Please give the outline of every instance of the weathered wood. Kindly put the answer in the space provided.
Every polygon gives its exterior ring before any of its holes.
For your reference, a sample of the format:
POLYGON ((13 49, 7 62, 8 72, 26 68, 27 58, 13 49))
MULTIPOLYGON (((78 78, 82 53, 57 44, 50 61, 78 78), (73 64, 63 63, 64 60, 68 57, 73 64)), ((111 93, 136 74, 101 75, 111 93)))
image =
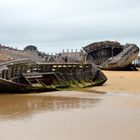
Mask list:
POLYGON ((138 57, 139 49, 135 44, 131 44, 121 45, 120 43, 111 41, 104 41, 100 42, 96 42, 89 45, 83 48, 86 52, 86 60, 88 63, 92 63, 95 64, 102 69, 115 70, 120 69, 124 69, 132 64, 133 61, 138 57))
MULTIPOLYGON (((0 91, 2 91, 7 90, 8 92, 12 91, 21 90, 23 91, 31 89, 38 89, 42 88, 45 90, 44 88, 49 89, 56 89, 54 90, 64 87, 84 87, 89 86, 100 85, 104 83, 107 79, 103 73, 102 75, 104 76, 96 75, 96 73, 101 73, 98 71, 100 71, 97 67, 91 64, 68 63, 58 63, 60 64, 54 63, 32 63, 23 61, 23 63, 20 59, 19 63, 14 61, 9 63, 6 63, 5 69, 1 70, 1 74, 2 76, 0 79, 0 91), (8 88, 6 88, 7 86, 8 84, 8 88)), ((0 68, 4 66, 4 64, 2 64, 1 66, 0 64, 0 68)))

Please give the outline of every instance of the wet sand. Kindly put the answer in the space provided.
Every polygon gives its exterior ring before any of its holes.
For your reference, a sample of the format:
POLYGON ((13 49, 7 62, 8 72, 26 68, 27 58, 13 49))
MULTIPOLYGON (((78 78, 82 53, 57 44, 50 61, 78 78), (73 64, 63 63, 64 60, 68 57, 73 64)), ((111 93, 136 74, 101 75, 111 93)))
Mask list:
POLYGON ((19 95, 0 95, 0 140, 14 140, 18 139, 23 140, 84 140, 139 140, 140 138, 140 89, 139 85, 140 81, 140 72, 115 72, 105 71, 104 73, 107 75, 108 79, 104 86, 98 87, 87 88, 75 91, 62 91, 43 93, 37 94, 19 95))

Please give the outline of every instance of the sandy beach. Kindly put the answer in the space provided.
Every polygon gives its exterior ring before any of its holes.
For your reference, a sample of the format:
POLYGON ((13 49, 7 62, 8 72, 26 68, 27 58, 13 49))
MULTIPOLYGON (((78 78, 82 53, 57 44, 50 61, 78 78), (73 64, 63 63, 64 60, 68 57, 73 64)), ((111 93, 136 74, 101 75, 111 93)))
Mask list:
POLYGON ((103 71, 105 75, 106 75, 108 79, 107 81, 103 86, 99 87, 93 87, 92 89, 99 91, 110 92, 116 92, 133 93, 140 93, 140 71, 103 71))
POLYGON ((14 140, 18 139, 23 140, 84 140, 140 140, 140 134, 139 132, 140 128, 140 85, 139 87, 140 79, 140 71, 104 71, 109 80, 102 86, 98 87, 87 88, 76 90, 64 91, 50 92, 34 94, 27 94, 5 95, 0 95, 0 139, 5 140, 14 140))

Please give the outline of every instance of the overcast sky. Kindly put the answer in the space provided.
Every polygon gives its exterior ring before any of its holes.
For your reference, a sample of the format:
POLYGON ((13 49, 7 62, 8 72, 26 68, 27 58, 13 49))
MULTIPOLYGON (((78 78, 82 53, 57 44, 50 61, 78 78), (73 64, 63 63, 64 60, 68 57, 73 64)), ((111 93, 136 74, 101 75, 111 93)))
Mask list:
POLYGON ((40 51, 51 52, 60 52, 64 49, 79 49, 84 46, 96 41, 107 40, 114 40, 118 41, 122 43, 134 43, 140 46, 140 0, 4 0, 0 0, 0 43, 3 45, 7 45, 15 47, 22 49, 26 46, 31 44, 37 46, 40 51))

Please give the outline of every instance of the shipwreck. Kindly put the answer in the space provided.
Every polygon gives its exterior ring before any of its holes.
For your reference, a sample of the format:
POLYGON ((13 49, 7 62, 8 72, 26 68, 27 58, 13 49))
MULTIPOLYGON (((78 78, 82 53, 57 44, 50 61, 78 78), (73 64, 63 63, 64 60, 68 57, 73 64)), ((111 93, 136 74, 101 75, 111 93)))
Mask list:
POLYGON ((2 93, 6 92, 11 93, 34 92, 49 91, 60 90, 64 88, 72 88, 83 87, 98 86, 102 85, 107 79, 105 75, 94 65, 93 64, 67 63, 54 63, 38 62, 32 61, 28 59, 17 59, 19 60, 14 60, 3 62, 0 63, 0 92, 2 93))
POLYGON ((131 44, 121 45, 120 43, 112 41, 104 41, 100 42, 96 42, 91 44, 84 47, 83 48, 86 53, 85 61, 89 62, 87 63, 92 63, 98 66, 99 68, 107 70, 117 70, 130 69, 132 68, 133 70, 132 62, 137 58, 139 53, 139 49, 135 44, 131 44))
POLYGON ((133 61, 137 59, 139 53, 139 49, 135 44, 131 44, 121 45, 120 43, 112 41, 104 41, 100 42, 96 42, 86 46, 79 52, 63 52, 57 55, 56 57, 57 58, 53 60, 56 62, 71 62, 84 63, 88 63, 93 64, 100 68, 100 69, 109 70, 134 70, 135 68, 135 67, 132 63, 133 61))

